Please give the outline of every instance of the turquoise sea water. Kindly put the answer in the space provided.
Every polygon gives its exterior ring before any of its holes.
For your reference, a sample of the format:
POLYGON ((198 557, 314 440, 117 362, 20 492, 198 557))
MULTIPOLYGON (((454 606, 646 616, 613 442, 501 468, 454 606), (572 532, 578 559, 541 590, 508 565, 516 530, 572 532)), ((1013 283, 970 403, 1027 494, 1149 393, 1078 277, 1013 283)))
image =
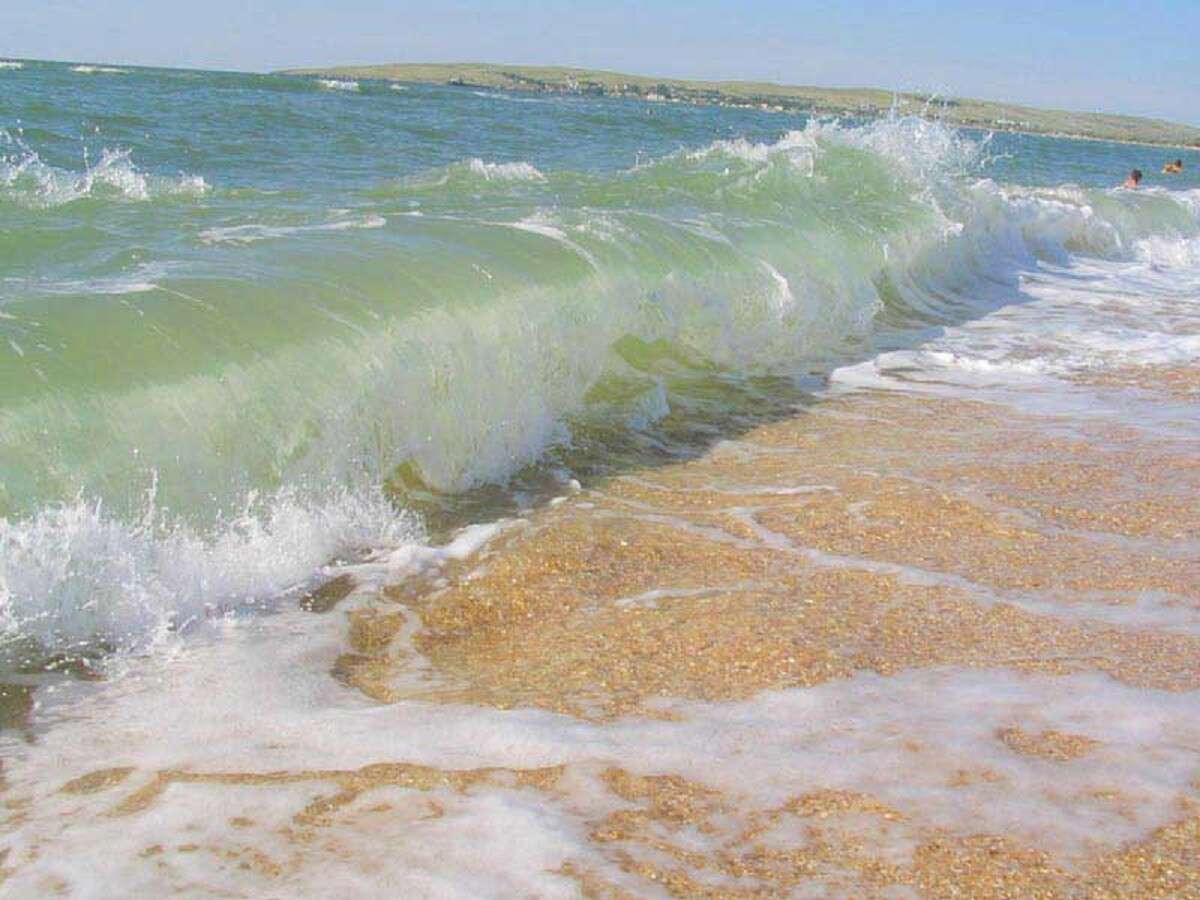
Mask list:
POLYGON ((958 132, 934 121, 816 122, 786 113, 289 77, 28 63, 0 68, 0 624, 7 639, 50 649, 92 643, 137 646, 196 617, 262 602, 308 579, 322 564, 424 537, 446 509, 457 523, 619 465, 695 452, 713 438, 799 401, 833 367, 873 356, 1010 302, 1023 271, 1080 260, 1145 263, 1194 282, 1200 262, 1200 153, 1043 137, 958 132), (1135 165, 1148 173, 1138 193, 1112 189, 1135 165), (1157 176, 1163 161, 1181 156, 1184 176, 1157 176))

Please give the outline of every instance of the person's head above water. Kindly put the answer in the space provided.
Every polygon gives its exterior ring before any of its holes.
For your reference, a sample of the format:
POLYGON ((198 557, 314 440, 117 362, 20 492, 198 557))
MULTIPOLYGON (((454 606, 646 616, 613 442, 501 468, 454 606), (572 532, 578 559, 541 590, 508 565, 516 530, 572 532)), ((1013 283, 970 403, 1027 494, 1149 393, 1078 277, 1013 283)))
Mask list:
POLYGON ((1134 188, 1138 187, 1143 177, 1143 172, 1139 169, 1132 169, 1123 186, 1127 188, 1134 188))

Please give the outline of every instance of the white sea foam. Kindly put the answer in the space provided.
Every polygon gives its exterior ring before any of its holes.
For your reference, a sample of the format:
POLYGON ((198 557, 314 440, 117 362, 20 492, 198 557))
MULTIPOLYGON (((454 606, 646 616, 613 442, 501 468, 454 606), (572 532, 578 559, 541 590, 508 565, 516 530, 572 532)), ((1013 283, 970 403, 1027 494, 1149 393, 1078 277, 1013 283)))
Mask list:
POLYGON ((487 99, 507 102, 524 103, 535 103, 542 102, 545 98, 526 96, 522 97, 504 93, 483 91, 472 91, 471 93, 475 96, 487 99))
POLYGON ((158 281, 166 276, 172 267, 161 263, 144 263, 124 272, 87 278, 29 279, 17 278, 7 278, 0 280, 0 300, 4 299, 5 295, 26 296, 38 294, 59 295, 93 294, 114 295, 145 293, 159 288, 158 281))
POLYGON ((15 70, 24 69, 24 63, 19 61, 0 60, 0 69, 15 70))
POLYGON ((360 85, 358 81, 350 80, 328 79, 318 79, 317 82, 322 88, 330 90, 352 92, 356 92, 360 90, 360 85))
POLYGON ((775 268, 764 260, 760 260, 761 264, 774 282, 776 289, 771 296, 771 302, 777 314, 782 317, 792 310, 796 302, 791 290, 790 282, 775 268))
POLYGON ((363 217, 340 219, 330 222, 304 225, 284 226, 274 226, 256 223, 250 223, 234 226, 213 227, 199 232, 199 238, 206 243, 247 244, 299 234, 323 232, 333 232, 357 229, 375 229, 385 227, 387 223, 386 217, 376 214, 369 214, 363 217))
POLYGON ((117 67, 85 64, 72 66, 71 71, 81 74, 126 74, 129 70, 117 67))
POLYGON ((548 220, 543 216, 534 216, 524 219, 503 224, 514 229, 542 236, 559 243, 584 259, 595 271, 600 271, 599 259, 578 241, 572 239, 558 224, 548 220))
POLYGON ((530 163, 521 161, 499 163, 487 162, 478 158, 472 158, 465 163, 470 172, 489 180, 512 181, 544 181, 546 176, 530 163))
POLYGON ((984 145, 938 123, 920 117, 895 115, 865 125, 848 126, 835 121, 813 119, 802 129, 791 130, 774 142, 757 142, 742 138, 715 141, 704 147, 684 153, 685 158, 696 160, 725 156, 760 165, 776 161, 787 162, 802 175, 812 176, 818 158, 829 146, 846 146, 868 151, 881 157, 905 175, 926 186, 942 181, 948 175, 966 171, 980 159, 984 145))
POLYGON ((375 553, 366 561, 342 567, 342 571, 353 576, 360 588, 381 588, 389 584, 395 584, 412 575, 425 573, 432 569, 441 568, 449 562, 467 560, 505 529, 506 522, 493 522, 467 526, 445 545, 429 546, 418 541, 413 541, 375 553))
POLYGON ((153 175, 139 170, 132 161, 130 151, 105 148, 96 162, 77 172, 49 165, 17 139, 0 130, 0 147, 11 146, 16 152, 0 158, 0 199, 10 199, 28 206, 55 207, 87 197, 114 197, 125 200, 144 201, 160 197, 197 197, 207 193, 208 185, 199 175, 182 175, 175 177, 153 175))
POLYGON ((815 161, 820 149, 815 133, 809 130, 793 130, 774 142, 756 142, 743 138, 716 141, 700 149, 684 154, 688 159, 699 160, 722 156, 733 157, 749 163, 763 164, 779 160, 789 164, 801 175, 811 176, 814 171, 815 161))
POLYGON ((1135 367, 1190 364, 1200 360, 1200 336, 1194 332, 1195 298, 1185 271, 1183 279, 1152 279, 1140 264, 1093 262, 1061 270, 1044 266, 1023 279, 1011 305, 990 311, 963 325, 946 327, 941 335, 911 350, 893 351, 833 373, 835 382, 887 386, 890 372, 904 373, 900 379, 889 382, 895 387, 943 391, 955 382, 973 388, 1022 384, 1027 387, 1040 379, 1135 367))
MULTIPOLYGON (((929 834, 960 836, 1004 832, 1071 868, 1089 856, 1141 838, 1178 815, 1180 797, 1197 798, 1193 775, 1200 760, 1200 706, 1197 695, 1134 689, 1097 674, 1056 677, 954 669, 922 670, 885 677, 866 673, 813 688, 775 691, 731 703, 663 701, 664 719, 629 718, 599 725, 544 712, 406 702, 380 707, 344 690, 327 674, 339 650, 323 618, 294 613, 221 625, 221 634, 183 648, 170 659, 149 659, 81 711, 69 697, 45 709, 59 722, 35 744, 5 748, 9 796, 31 798, 22 828, 9 837, 9 889, 20 893, 52 872, 74 896, 101 882, 147 893, 304 888, 305 893, 352 894, 364 875, 407 895, 474 896, 477 892, 575 896, 575 883, 556 873, 569 861, 623 884, 618 859, 587 837, 604 815, 626 807, 598 778, 611 765, 644 775, 677 775, 725 792, 735 812, 710 832, 662 833, 701 854, 721 851, 755 810, 776 809, 798 795, 823 790, 862 792, 901 812, 905 818, 831 817, 821 827, 854 829, 902 865, 929 834), (323 778, 253 785, 177 783, 143 809, 114 818, 109 812, 160 772, 326 772, 389 762, 458 768, 566 766, 555 792, 547 795, 500 778, 465 790, 380 787, 327 814, 329 822, 298 856, 288 842, 296 814, 339 788, 323 778), (1046 760, 1016 753, 1001 737, 1011 727, 1036 735, 1049 729, 1097 741, 1080 760, 1046 760), (58 792, 65 781, 110 765, 138 767, 125 784, 89 795, 58 792), (213 865, 209 856, 249 851, 295 862, 273 877, 263 868, 213 865), (172 847, 165 866, 147 862, 146 846, 172 847), (174 853, 178 845, 197 845, 196 853, 174 853)), ((811 820, 782 814, 770 841, 804 847, 811 820)), ((652 850, 629 842, 634 859, 652 850)))
POLYGON ((252 495, 241 512, 202 531, 158 513, 151 497, 143 521, 131 525, 107 515, 100 503, 77 502, 45 509, 29 519, 0 519, 0 636, 32 638, 48 649, 61 649, 101 639, 119 649, 146 648, 189 623, 272 600, 339 556, 421 541, 419 523, 378 497, 342 493, 317 501, 301 501, 285 492, 262 502, 252 495))
MULTIPOLYGON (((1185 238, 1161 236, 1150 236, 1138 240, 1134 246, 1137 257, 1156 267, 1200 270, 1200 238, 1185 238)), ((1198 282, 1200 275, 1196 275, 1198 282)))
POLYGON ((877 154, 899 168, 905 174, 926 186, 941 182, 949 174, 960 174, 973 166, 985 151, 986 145, 938 122, 916 116, 902 116, 894 114, 864 126, 847 126, 838 122, 814 121, 805 129, 816 139, 850 146, 877 154))

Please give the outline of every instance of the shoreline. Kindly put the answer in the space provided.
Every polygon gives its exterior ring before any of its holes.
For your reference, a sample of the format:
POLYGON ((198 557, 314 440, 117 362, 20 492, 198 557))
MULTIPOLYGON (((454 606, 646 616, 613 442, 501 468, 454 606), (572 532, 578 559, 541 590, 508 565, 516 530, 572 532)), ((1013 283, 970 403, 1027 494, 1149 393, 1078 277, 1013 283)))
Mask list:
MULTIPOLYGON (((404 64, 396 65, 287 68, 262 72, 237 70, 199 69, 81 61, 10 58, 11 63, 24 67, 31 63, 73 66, 119 66, 126 71, 170 71, 246 75, 266 75, 366 79, 401 85, 412 84, 487 90, 605 97, 676 103, 696 106, 713 105, 725 108, 767 110, 795 115, 849 117, 876 119, 887 115, 892 106, 888 103, 864 109, 848 105, 818 108, 789 101, 789 106, 757 102, 741 102, 728 98, 714 100, 706 97, 656 97, 641 93, 573 88, 568 84, 548 86, 520 82, 469 81, 454 75, 442 77, 381 75, 378 71, 410 68, 422 70, 456 70, 462 67, 451 64, 404 64)), ((953 105, 965 102, 1000 108, 1009 106, 997 101, 980 101, 944 98, 939 119, 954 127, 982 131, 1200 152, 1200 127, 1122 114, 1094 113, 1076 113, 1032 107, 1018 107, 1040 114, 1094 116, 1161 124, 1196 132, 1191 140, 1152 139, 1089 134, 1078 131, 1013 127, 1006 123, 959 119, 945 114, 953 105)), ((809 88, 775 85, 766 86, 783 90, 810 91, 814 97, 829 94, 885 95, 905 98, 905 106, 937 105, 936 96, 867 88, 809 88)), ((607 76, 656 84, 664 83, 683 86, 708 83, 674 79, 658 79, 601 72, 607 76)), ((471 64, 471 68, 489 68, 500 72, 548 68, 471 64)), ((789 95, 766 95, 771 100, 787 102, 789 95)), ((743 82, 713 82, 717 85, 742 86, 743 82)), ((587 75, 589 70, 556 69, 554 71, 576 71, 587 75)), ((904 113, 922 115, 907 108, 904 113)))
POLYGON ((1200 150, 1200 128, 1160 120, 1117 114, 1061 111, 962 98, 940 98, 930 95, 866 88, 824 88, 729 81, 706 82, 557 67, 509 66, 490 64, 395 64, 391 65, 288 68, 272 72, 277 75, 380 80, 395 84, 425 84, 487 90, 635 99, 644 101, 766 110, 813 116, 846 116, 873 119, 888 115, 890 111, 921 115, 921 108, 936 108, 940 119, 953 127, 1188 150, 1200 150), (1181 133, 1154 138, 1121 135, 1116 129, 1177 128, 1181 133), (1065 117, 1075 117, 1097 129, 1112 129, 1107 133, 1089 133, 1060 124, 1065 117), (1046 117, 1045 127, 1034 127, 1013 117, 1046 117))
MULTIPOLYGON (((525 659, 551 659, 581 639, 559 597, 571 596, 588 609, 589 628, 624 629, 623 620, 707 607, 711 597, 739 597, 755 609, 763 589, 816 581, 828 616, 842 603, 848 622, 863 592, 929 593, 941 615, 966 621, 982 610, 1008 609, 1009 624, 1039 622, 1061 629, 1060 640, 1085 649, 1094 640, 1110 640, 1129 621, 1175 634, 1171 600, 1160 610, 1131 611, 1134 596, 1186 597, 1200 588, 1200 573, 1188 535, 1200 533, 1200 524, 1186 491, 1200 473, 1180 447, 1141 442, 1124 433, 1058 437, 1069 418, 1019 415, 996 403, 868 393, 826 400, 796 418, 762 426, 693 460, 612 478, 606 486, 558 501, 498 539, 485 574, 452 579, 428 604, 404 586, 384 594, 416 610, 421 622, 415 651, 452 671, 480 660, 510 623, 532 619, 535 630, 563 628, 561 645, 520 651, 525 659), (1143 487, 1133 492, 1119 486, 1132 470, 1143 487), (603 576, 581 560, 597 556, 606 560, 603 576), (910 465, 923 445, 928 460, 910 465)), ((466 674, 477 688, 510 682, 512 695, 559 712, 587 715, 569 699, 568 683, 587 693, 593 678, 571 679, 560 671, 540 686, 518 680, 530 671, 521 666, 519 674, 499 670, 466 674)), ((1133 642, 1127 662, 1099 668, 1136 685, 1200 691, 1200 678, 1147 650, 1145 657, 1133 642)), ((820 664, 785 666, 752 690, 816 683, 860 669, 865 660, 833 666, 823 650, 820 664)), ((395 701, 375 658, 351 653, 338 666, 341 676, 378 700, 395 701)), ((367 611, 351 627, 355 653, 380 644, 386 625, 367 611)), ((727 699, 740 693, 723 671, 719 680, 682 695, 705 700, 727 699)), ((920 658, 962 661, 948 630, 920 658)), ((612 715, 646 712, 632 695, 605 700, 612 715)), ((911 648, 892 647, 876 662, 890 672, 911 648)), ((1193 369, 1162 384, 1170 400, 1174 381, 1196 378, 1193 369)), ((629 691, 654 679, 629 673, 629 691)), ((710 629, 715 634, 736 633, 733 621, 710 629)), ((753 657, 762 647, 744 646, 733 657, 753 657)), ((1188 638, 1186 656, 1200 654, 1200 642, 1188 638)), ((982 655, 977 663, 1003 664, 1003 657, 982 655)), ((621 640, 598 649, 620 654, 621 640)))

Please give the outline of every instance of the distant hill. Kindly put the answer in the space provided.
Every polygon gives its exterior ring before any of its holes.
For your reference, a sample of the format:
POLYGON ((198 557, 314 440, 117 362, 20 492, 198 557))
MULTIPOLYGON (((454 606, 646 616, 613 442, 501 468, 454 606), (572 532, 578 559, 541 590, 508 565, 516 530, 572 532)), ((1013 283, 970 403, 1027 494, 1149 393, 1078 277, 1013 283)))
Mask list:
POLYGON ((283 74, 457 85, 510 90, 632 97, 654 101, 770 108, 807 113, 874 117, 887 114, 894 106, 904 114, 932 110, 944 121, 961 126, 1183 147, 1200 147, 1200 128, 1154 119, 1112 114, 1061 111, 962 98, 946 98, 914 93, 897 93, 876 89, 825 88, 736 81, 707 82, 641 76, 566 67, 539 67, 466 63, 460 64, 393 64, 283 70, 283 74))

